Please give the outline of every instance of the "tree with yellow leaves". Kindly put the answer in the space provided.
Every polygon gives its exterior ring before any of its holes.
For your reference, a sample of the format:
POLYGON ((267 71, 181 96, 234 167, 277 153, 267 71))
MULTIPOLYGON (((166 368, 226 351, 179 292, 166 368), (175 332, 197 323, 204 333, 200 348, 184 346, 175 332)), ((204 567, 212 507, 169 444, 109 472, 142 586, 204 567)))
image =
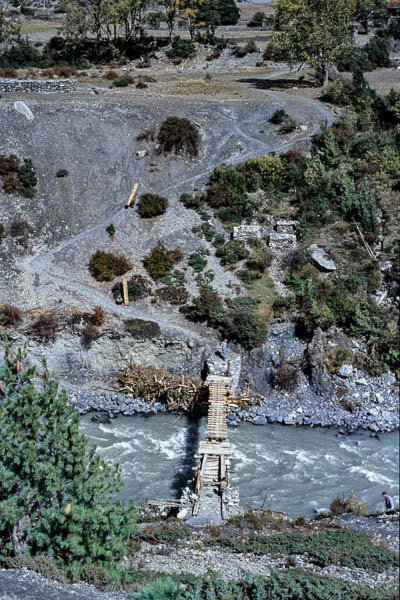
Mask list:
POLYGON ((328 86, 328 69, 340 59, 351 52, 354 46, 353 37, 350 26, 354 16, 356 0, 275 0, 274 32, 271 41, 271 46, 291 64, 306 63, 318 70, 322 74, 324 87, 328 86))

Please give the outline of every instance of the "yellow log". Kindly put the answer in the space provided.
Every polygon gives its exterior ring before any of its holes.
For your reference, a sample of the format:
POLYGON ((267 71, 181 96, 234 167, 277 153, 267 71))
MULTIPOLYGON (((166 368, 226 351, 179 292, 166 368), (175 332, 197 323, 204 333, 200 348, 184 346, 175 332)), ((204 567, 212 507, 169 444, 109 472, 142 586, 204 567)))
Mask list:
POLYGON ((136 183, 134 184, 129 197, 126 203, 125 207, 128 208, 132 203, 136 194, 138 187, 138 183, 136 183))
POLYGON ((128 305, 129 304, 129 300, 128 291, 127 282, 125 278, 122 278, 122 287, 123 299, 124 305, 128 305))

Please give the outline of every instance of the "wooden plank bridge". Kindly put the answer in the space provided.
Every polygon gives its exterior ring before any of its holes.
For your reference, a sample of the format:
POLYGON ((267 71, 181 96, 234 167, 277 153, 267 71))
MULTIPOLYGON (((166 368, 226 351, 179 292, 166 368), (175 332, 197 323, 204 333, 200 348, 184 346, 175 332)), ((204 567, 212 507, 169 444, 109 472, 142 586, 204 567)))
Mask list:
MULTIPOLYGON (((211 488, 218 494, 221 489, 221 482, 224 478, 228 486, 229 482, 230 458, 230 443, 228 438, 227 417, 231 391, 231 377, 219 375, 210 375, 205 383, 209 390, 208 422, 205 435, 199 446, 200 465, 195 480, 195 492, 199 499, 193 507, 193 515, 197 514, 199 509, 201 490, 205 488, 211 488)), ((221 511, 223 514, 223 503, 221 503, 221 511)))

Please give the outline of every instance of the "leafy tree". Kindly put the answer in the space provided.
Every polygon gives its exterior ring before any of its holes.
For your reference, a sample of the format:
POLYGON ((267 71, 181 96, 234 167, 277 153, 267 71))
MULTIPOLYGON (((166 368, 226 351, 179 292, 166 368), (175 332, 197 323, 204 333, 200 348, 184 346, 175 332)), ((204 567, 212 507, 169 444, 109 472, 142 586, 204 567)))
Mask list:
POLYGON ((369 29, 369 23, 374 20, 381 20, 386 18, 388 13, 387 8, 388 0, 356 0, 356 4, 355 11, 354 15, 356 20, 361 24, 367 33, 369 29))
POLYGON ((80 432, 80 417, 68 400, 65 390, 59 391, 57 382, 43 361, 43 371, 38 373, 34 367, 23 368, 26 353, 20 349, 14 354, 11 342, 4 338, 5 361, 0 370, 0 425, 2 433, 0 440, 0 554, 7 555, 27 552, 32 555, 46 553, 62 561, 74 573, 79 573, 81 562, 111 565, 122 558, 127 553, 127 544, 136 524, 136 510, 131 500, 125 508, 111 498, 121 487, 120 467, 112 468, 96 454, 95 449, 88 449, 86 436, 80 432))
POLYGON ((15 41, 20 38, 20 24, 15 22, 12 20, 6 17, 4 11, 0 8, 0 43, 15 41))
POLYGON ((355 0, 277 0, 275 5, 274 32, 271 39, 271 44, 274 51, 285 55, 286 60, 291 63, 306 63, 322 72, 324 88, 328 86, 328 68, 340 59, 350 53, 354 44, 349 27, 355 11, 355 0))
POLYGON ((153 0, 63 0, 63 5, 66 12, 66 22, 64 29, 67 38, 76 42, 83 40, 94 35, 98 43, 102 40, 115 41, 120 37, 127 41, 134 39, 143 31, 145 12, 154 4, 153 0))

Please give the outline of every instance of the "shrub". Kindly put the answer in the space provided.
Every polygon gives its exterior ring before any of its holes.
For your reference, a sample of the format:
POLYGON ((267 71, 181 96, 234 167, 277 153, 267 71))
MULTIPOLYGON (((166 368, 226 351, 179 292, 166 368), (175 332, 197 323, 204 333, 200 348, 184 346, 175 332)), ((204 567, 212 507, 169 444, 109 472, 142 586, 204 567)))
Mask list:
POLYGON ((0 67, 0 77, 3 78, 17 78, 18 76, 17 72, 15 68, 10 66, 6 67, 0 67))
POLYGON ((0 223, 0 246, 3 240, 6 236, 5 229, 3 223, 0 223))
POLYGON ((197 127, 186 118, 172 117, 168 117, 162 124, 159 131, 157 139, 159 146, 160 152, 165 153, 186 153, 193 157, 198 155, 200 143, 200 136, 197 127))
POLYGON ((76 75, 76 68, 68 64, 62 63, 58 63, 58 64, 52 67, 52 72, 59 77, 64 78, 70 78, 76 75))
POLYGON ((92 320, 95 325, 100 326, 104 325, 104 324, 106 320, 106 313, 104 309, 100 306, 96 306, 93 312, 92 316, 92 320))
POLYGON ((216 256, 220 258, 220 262, 222 266, 235 264, 235 263, 248 257, 249 256, 249 252, 242 243, 234 240, 228 242, 222 246, 218 247, 216 251, 216 256))
POLYGON ((10 67, 19 68, 30 67, 46 68, 49 66, 48 59, 36 49, 33 46, 27 39, 21 38, 16 43, 2 51, 0 55, 0 67, 10 67))
MULTIPOLYGON (((139 300, 151 294, 151 283, 148 278, 141 275, 133 275, 131 279, 127 283, 128 293, 128 297, 130 302, 134 302, 139 300)), ((113 286, 112 291, 114 298, 122 297, 122 284, 123 283, 119 282, 113 286)))
POLYGON ((132 82, 132 78, 128 77, 123 77, 125 78, 116 79, 112 82, 112 86, 115 87, 128 87, 132 82))
POLYGON ((11 224, 10 229, 10 233, 11 237, 16 238, 17 243, 22 243, 26 242, 26 238, 33 233, 33 229, 31 225, 24 220, 20 219, 21 218, 16 217, 11 224))
POLYGON ((188 263, 194 270, 195 272, 199 273, 204 270, 207 265, 207 260, 206 256, 209 255, 209 251, 204 248, 200 248, 197 252, 193 253, 189 256, 188 263))
POLYGON ((222 323, 224 318, 224 311, 222 301, 217 291, 210 287, 206 286, 202 286, 199 290, 199 296, 193 299, 192 305, 188 310, 188 315, 194 320, 207 321, 208 324, 212 326, 216 326, 222 323))
POLYGON ((288 116, 283 120, 283 121, 279 129, 279 133, 285 134, 290 133, 295 130, 297 126, 295 121, 292 117, 288 116))
POLYGON ((146 82, 140 81, 136 84, 135 88, 136 87, 138 89, 146 89, 148 88, 148 84, 144 83, 146 82))
POLYGON ((269 122, 276 125, 281 125, 285 119, 286 117, 287 119, 288 115, 284 109, 279 109, 275 110, 271 117, 270 116, 269 122))
POLYGON ((103 76, 104 79, 110 81, 112 81, 118 79, 119 75, 116 71, 112 70, 108 70, 103 76))
POLYGON ((50 312, 46 312, 39 315, 33 322, 30 327, 30 331, 32 335, 40 339, 49 340, 55 338, 59 329, 59 324, 58 317, 54 313, 50 312))
POLYGON ((261 345, 265 342, 268 335, 268 329, 266 323, 254 312, 259 302, 247 297, 235 297, 229 304, 229 309, 226 313, 224 320, 223 327, 226 336, 230 339, 236 341, 246 349, 249 350, 261 345))
POLYGON ((253 16, 250 21, 247 22, 247 26, 253 28, 261 28, 263 25, 265 18, 266 20, 266 15, 264 12, 258 11, 253 16))
POLYGON ((106 227, 106 231, 111 238, 115 235, 116 230, 114 225, 112 224, 111 224, 106 227))
POLYGON ((82 332, 82 336, 83 342, 85 346, 90 346, 93 341, 97 339, 100 335, 100 331, 96 325, 92 323, 88 323, 83 329, 82 332))
POLYGON ((294 390, 297 384, 299 371, 297 367, 286 361, 284 361, 272 372, 271 379, 271 383, 272 387, 281 391, 290 392, 294 390))
POLYGON ((161 300, 168 302, 173 305, 181 305, 186 303, 189 296, 188 292, 186 291, 184 287, 180 286, 169 285, 163 288, 159 288, 154 292, 161 300))
POLYGON ((32 198, 36 192, 35 188, 37 184, 37 177, 31 159, 24 159, 22 166, 18 157, 14 155, 4 156, 6 155, 0 155, 0 175, 3 180, 3 192, 11 194, 16 193, 20 193, 26 197, 32 198))
POLYGON ((339 79, 330 83, 326 91, 321 99, 324 101, 340 106, 345 106, 351 104, 352 100, 352 83, 347 80, 339 80, 339 79))
POLYGON ((20 191, 25 197, 32 198, 34 195, 36 190, 34 189, 37 184, 37 178, 35 170, 31 159, 24 159, 23 163, 18 169, 18 178, 22 185, 20 191))
POLYGON ((191 40, 181 39, 177 36, 173 41, 171 47, 167 52, 167 56, 170 58, 181 58, 185 59, 192 55, 196 53, 196 48, 191 40))
POLYGON ((9 304, 5 304, 0 308, 1 312, 1 321, 4 326, 10 326, 15 324, 22 319, 22 315, 21 310, 17 307, 9 304))
POLYGON ((367 501, 360 501, 353 490, 351 495, 346 497, 346 498, 338 496, 331 502, 330 506, 330 510, 333 515, 338 515, 346 513, 352 513, 358 515, 367 515, 367 501))
POLYGON ((161 333, 160 327, 157 323, 152 321, 148 321, 136 318, 124 320, 124 327, 127 332, 135 338, 140 339, 150 339, 160 337, 161 333))
POLYGON ((197 209, 201 207, 204 203, 204 196, 201 194, 190 195, 190 194, 185 193, 180 196, 180 202, 186 207, 184 208, 193 209, 197 209))
POLYGON ((2 400, 0 415, 0 471, 9 475, 3 479, 0 489, 0 501, 2 508, 2 518, 0 522, 0 555, 28 553, 32 556, 46 554, 56 557, 58 563, 67 567, 72 575, 78 576, 84 563, 92 562, 107 567, 114 565, 126 556, 128 543, 136 525, 136 509, 131 501, 124 508, 118 503, 113 504, 112 497, 120 490, 122 482, 119 467, 111 467, 96 453, 95 448, 89 449, 87 439, 80 431, 80 418, 73 404, 69 402, 65 390, 60 391, 59 385, 44 363, 44 372, 37 373, 35 367, 19 368, 27 356, 20 350, 14 355, 10 342, 5 343, 5 364, 0 367, 0 378, 4 383, 6 392, 2 400))
POLYGON ((216 50, 221 51, 226 48, 228 43, 226 39, 222 37, 215 36, 211 31, 204 32, 206 33, 197 32, 196 37, 196 41, 205 45, 206 46, 213 46, 216 50))
POLYGON ((183 254, 179 249, 171 250, 167 250, 160 242, 158 246, 154 247, 149 254, 144 257, 143 264, 146 270, 154 281, 158 281, 167 275, 173 266, 183 258, 183 254))
POLYGON ((138 212, 141 218, 152 218, 161 215, 165 213, 168 207, 168 199, 162 196, 150 193, 146 193, 141 195, 138 202, 138 212))
POLYGON ((264 247, 253 252, 250 257, 246 262, 246 265, 250 270, 255 271, 260 273, 264 273, 266 269, 270 266, 274 257, 272 251, 268 247, 264 247))
POLYGON ((116 277, 124 274, 132 268, 131 262, 122 254, 116 255, 99 250, 97 250, 91 257, 89 263, 89 270, 92 276, 98 281, 110 281, 116 277))
POLYGON ((63 178, 69 175, 69 172, 65 169, 61 169, 57 171, 56 176, 56 177, 61 178, 63 178))

